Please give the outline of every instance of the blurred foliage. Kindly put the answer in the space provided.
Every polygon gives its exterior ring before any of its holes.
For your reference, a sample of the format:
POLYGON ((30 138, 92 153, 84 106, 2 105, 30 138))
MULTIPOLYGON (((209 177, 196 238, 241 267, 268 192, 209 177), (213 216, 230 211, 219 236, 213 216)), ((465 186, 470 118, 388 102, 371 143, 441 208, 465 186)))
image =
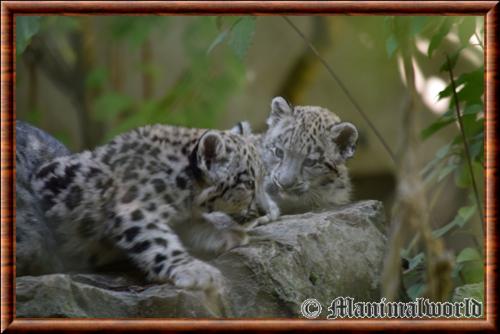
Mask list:
MULTIPOLYGON (((456 187, 469 190, 468 203, 459 209, 453 220, 433 231, 434 237, 439 238, 456 232, 470 233, 466 227, 474 215, 479 213, 478 202, 474 196, 473 179, 481 179, 484 166, 484 66, 478 66, 473 71, 462 73, 454 79, 460 114, 474 172, 472 176, 467 162, 467 155, 457 116, 453 87, 449 78, 447 87, 438 94, 438 100, 451 96, 448 110, 420 133, 423 140, 430 138, 443 129, 453 126, 457 134, 452 140, 437 151, 434 158, 421 171, 425 183, 429 186, 439 184, 443 186, 447 176, 453 173, 456 187)), ((450 69, 453 71, 462 52, 469 48, 483 48, 479 35, 483 33, 482 26, 475 17, 464 17, 460 18, 446 17, 432 20, 428 17, 408 17, 411 36, 429 40, 426 57, 440 59, 442 64, 438 70, 447 75, 450 69), (452 33, 459 38, 455 50, 445 52, 442 44, 452 33), (478 42, 474 45, 470 42, 473 35, 478 42)), ((482 253, 482 241, 478 241, 476 247, 464 247, 456 256, 453 276, 455 287, 484 281, 484 259, 482 253)), ((408 296, 413 299, 421 297, 425 290, 425 272, 424 268, 425 256, 423 252, 412 253, 412 244, 402 252, 402 256, 408 260, 409 266, 403 274, 408 296)), ((393 30, 395 18, 387 18, 387 27, 386 52, 391 58, 401 46, 398 42, 398 32, 393 30)))
POLYGON ((39 32, 40 26, 40 17, 36 16, 16 16, 16 54, 21 55, 29 44, 33 36, 39 32))
MULTIPOLYGON (((83 70, 84 77, 75 79, 82 80, 90 102, 89 115, 91 119, 109 129, 99 140, 102 144, 118 134, 143 125, 154 123, 164 123, 185 126, 213 128, 219 123, 219 118, 225 110, 228 99, 243 86, 245 75, 244 59, 252 41, 256 26, 255 17, 215 17, 202 16, 190 18, 183 32, 182 44, 171 47, 181 48, 185 63, 181 75, 159 95, 144 99, 133 98, 124 90, 113 88, 110 70, 97 62, 87 61, 83 70), (223 43, 228 46, 214 49, 223 43)), ((84 51, 86 39, 96 44, 96 38, 109 39, 109 44, 138 53, 147 52, 148 43, 155 43, 155 36, 168 32, 170 18, 165 16, 116 16, 100 20, 99 30, 104 32, 90 36, 81 17, 48 16, 44 17, 18 16, 17 21, 17 52, 20 57, 33 36, 38 33, 41 39, 48 34, 58 43, 56 52, 72 66, 80 66, 76 62, 75 36, 79 36, 84 51)), ((160 63, 154 59, 142 59, 136 69, 120 69, 128 73, 138 70, 143 78, 148 77, 154 82, 159 75, 168 75, 168 68, 177 64, 165 62, 160 63)), ((56 135, 67 144, 65 137, 56 135)))
MULTIPOLYGON (((119 120, 108 134, 106 141, 117 134, 142 125, 154 123, 161 123, 212 128, 216 126, 229 98, 242 85, 245 72, 244 65, 238 57, 242 55, 240 49, 233 51, 224 49, 216 55, 208 54, 209 42, 217 35, 218 30, 213 17, 198 17, 185 29, 182 47, 186 56, 187 65, 182 75, 161 97, 145 101, 134 101, 128 96, 115 92, 111 92, 102 95, 96 100, 94 110, 95 116, 105 121, 119 120)), ((128 22, 131 18, 123 17, 116 17, 112 23, 112 36, 130 43, 136 47, 140 46, 150 34, 150 29, 158 29, 161 25, 153 24, 155 20, 135 20, 128 22)), ((89 83, 106 82, 99 77, 104 77, 106 72, 102 69, 93 75, 89 83)), ((238 40, 248 37, 243 34, 233 34, 233 39, 238 40)), ((147 64, 143 64, 142 71, 148 71, 147 64)))

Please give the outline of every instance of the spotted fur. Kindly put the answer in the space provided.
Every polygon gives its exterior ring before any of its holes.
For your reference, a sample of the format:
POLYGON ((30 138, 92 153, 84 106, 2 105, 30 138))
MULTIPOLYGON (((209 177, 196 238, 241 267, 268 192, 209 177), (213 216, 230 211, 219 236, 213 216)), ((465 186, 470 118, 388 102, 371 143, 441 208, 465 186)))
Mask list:
POLYGON ((58 222, 57 230, 62 237, 62 252, 72 255, 74 259, 87 259, 101 265, 124 256, 132 261, 146 273, 148 279, 154 281, 172 280, 179 287, 204 289, 220 285, 221 276, 218 270, 206 263, 196 259, 187 252, 175 230, 179 226, 202 226, 204 231, 211 230, 212 248, 231 248, 247 242, 244 233, 233 225, 239 218, 250 216, 256 211, 260 196, 266 196, 263 190, 263 166, 254 145, 243 137, 228 131, 204 130, 158 125, 152 125, 137 129, 117 137, 109 143, 94 150, 55 159, 39 168, 32 179, 33 188, 40 198, 47 216, 50 220, 58 222), (224 220, 228 222, 225 228, 207 228, 224 220))
POLYGON ((298 213, 327 208, 337 205, 348 203, 350 199, 351 185, 345 161, 354 155, 358 134, 357 129, 353 124, 341 121, 339 117, 327 109, 316 106, 291 106, 283 97, 275 97, 271 104, 271 113, 267 121, 268 128, 267 132, 261 135, 252 134, 249 126, 245 121, 232 129, 246 136, 258 146, 266 168, 265 187, 267 192, 278 205, 281 212, 287 214, 298 213))

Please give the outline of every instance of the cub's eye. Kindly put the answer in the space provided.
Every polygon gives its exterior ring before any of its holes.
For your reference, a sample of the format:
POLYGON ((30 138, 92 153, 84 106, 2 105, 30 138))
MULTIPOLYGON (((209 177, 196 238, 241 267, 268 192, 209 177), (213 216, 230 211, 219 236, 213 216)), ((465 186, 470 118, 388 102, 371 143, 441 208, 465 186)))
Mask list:
POLYGON ((243 185, 248 189, 253 189, 254 185, 254 182, 252 181, 247 181, 243 182, 243 185))
POLYGON ((284 154, 283 150, 277 147, 275 147, 274 152, 277 157, 281 159, 283 158, 284 154))
POLYGON ((303 163, 303 165, 307 167, 311 167, 315 165, 317 162, 317 160, 308 158, 306 158, 303 163))

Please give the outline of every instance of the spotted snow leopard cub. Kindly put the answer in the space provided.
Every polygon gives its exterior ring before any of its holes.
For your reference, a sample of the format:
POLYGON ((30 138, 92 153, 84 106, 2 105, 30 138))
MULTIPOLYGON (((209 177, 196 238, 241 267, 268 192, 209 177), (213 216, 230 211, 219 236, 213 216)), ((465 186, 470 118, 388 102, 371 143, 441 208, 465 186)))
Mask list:
POLYGON ((270 116, 267 120, 268 130, 263 134, 252 134, 249 124, 241 121, 233 130, 250 138, 256 145, 260 151, 262 159, 266 167, 265 188, 267 192, 277 204, 282 214, 291 214, 332 207, 336 205, 348 203, 350 199, 351 185, 345 161, 353 156, 358 138, 358 131, 353 124, 341 121, 339 117, 327 109, 317 106, 291 106, 283 97, 276 97, 272 100, 270 116))
MULTIPOLYGON (((269 200, 262 187, 264 169, 254 145, 247 139, 230 131, 192 129, 162 125, 152 125, 143 127, 118 136, 109 143, 94 150, 57 158, 40 167, 32 179, 33 189, 40 198, 48 219, 57 223, 56 229, 61 237, 61 252, 72 255, 75 260, 87 259, 101 265, 124 256, 145 272, 150 281, 162 281, 171 280, 177 287, 206 289, 220 286, 221 274, 216 268, 191 256, 186 250, 178 236, 174 231, 175 226, 196 222, 201 225, 210 223, 231 225, 237 217, 249 216, 257 207, 257 201, 269 200)), ((239 241, 230 236, 231 230, 230 225, 226 235, 220 226, 220 238, 210 236, 221 247, 230 248, 238 245, 239 241)))

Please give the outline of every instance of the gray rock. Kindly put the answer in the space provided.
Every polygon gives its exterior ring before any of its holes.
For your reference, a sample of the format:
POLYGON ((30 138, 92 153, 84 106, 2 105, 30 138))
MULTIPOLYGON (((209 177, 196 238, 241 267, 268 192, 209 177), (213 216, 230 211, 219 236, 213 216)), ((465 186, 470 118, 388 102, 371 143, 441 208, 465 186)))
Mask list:
POLYGON ((329 303, 338 296, 350 296, 359 301, 380 301, 380 276, 386 244, 383 207, 379 201, 362 201, 330 211, 282 217, 279 221, 252 230, 252 240, 248 246, 236 248, 210 261, 221 270, 226 280, 225 290, 219 295, 207 295, 202 292, 177 289, 170 284, 152 285, 122 274, 115 275, 85 274, 60 274, 18 277, 16 283, 16 311, 18 317, 236 317, 300 317, 300 305, 306 298, 316 298, 323 306, 322 318, 326 316, 329 303))
POLYGON ((60 260, 54 252, 55 238, 44 217, 43 212, 35 199, 30 183, 31 175, 44 163, 56 157, 66 155, 70 153, 66 147, 51 136, 41 130, 21 121, 16 121, 16 128, 16 275, 35 274, 40 274, 60 271, 62 269, 60 260))

